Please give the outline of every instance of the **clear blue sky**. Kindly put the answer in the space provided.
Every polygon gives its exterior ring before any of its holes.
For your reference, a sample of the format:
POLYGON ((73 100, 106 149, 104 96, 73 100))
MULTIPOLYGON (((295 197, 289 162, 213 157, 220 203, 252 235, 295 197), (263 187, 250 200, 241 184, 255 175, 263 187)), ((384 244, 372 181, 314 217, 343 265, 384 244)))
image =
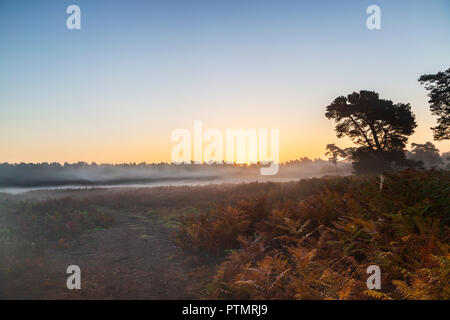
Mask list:
MULTIPOLYGON (((326 143, 334 142, 347 147, 349 142, 335 137, 333 123, 324 117, 325 108, 335 97, 363 89, 374 90, 395 102, 410 102, 420 124, 410 141, 421 143, 432 140, 430 128, 435 122, 429 111, 425 89, 416 80, 422 73, 432 73, 450 67, 450 0, 322 1, 211 0, 207 1, 185 0, 180 1, 54 0, 0 0, 0 162, 83 161, 109 162, 136 161, 170 161, 170 133, 177 128, 192 128, 193 120, 202 120, 206 128, 280 128, 281 160, 289 160, 301 156, 322 157, 326 143), (66 7, 72 4, 80 5, 82 15, 81 30, 67 30, 66 25, 66 7), (366 8, 372 4, 380 5, 382 30, 369 31, 366 27, 366 8)), ((441 151, 450 151, 449 141, 436 144, 441 151)))

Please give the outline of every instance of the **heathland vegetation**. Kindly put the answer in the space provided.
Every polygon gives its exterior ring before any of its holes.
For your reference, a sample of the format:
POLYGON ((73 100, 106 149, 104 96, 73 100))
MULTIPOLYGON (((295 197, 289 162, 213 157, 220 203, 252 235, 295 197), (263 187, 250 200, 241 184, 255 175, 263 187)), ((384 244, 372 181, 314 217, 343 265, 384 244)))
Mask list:
POLYGON ((448 170, 408 170, 396 173, 385 173, 382 184, 379 176, 353 176, 304 179, 296 182, 142 188, 36 191, 28 194, 11 196, 2 195, 0 201, 0 287, 1 297, 54 298, 172 298, 263 299, 449 299, 449 248, 450 176, 448 170), (64 268, 74 261, 83 263, 84 290, 68 294, 65 288, 64 268), (379 265, 382 277, 380 290, 368 290, 366 286, 368 265, 379 265), (171 232, 175 240, 168 240, 171 232))
POLYGON ((450 175, 445 171, 423 171, 407 170, 400 173, 386 174, 382 187, 377 177, 347 177, 302 181, 303 195, 293 191, 274 198, 271 194, 264 194, 251 200, 244 200, 232 205, 220 205, 211 211, 183 216, 177 235, 177 240, 187 253, 205 259, 218 259, 220 263, 209 287, 207 297, 225 299, 450 299, 449 283, 450 277, 449 251, 450 175), (368 265, 378 265, 382 271, 382 290, 368 290, 366 284, 368 265))

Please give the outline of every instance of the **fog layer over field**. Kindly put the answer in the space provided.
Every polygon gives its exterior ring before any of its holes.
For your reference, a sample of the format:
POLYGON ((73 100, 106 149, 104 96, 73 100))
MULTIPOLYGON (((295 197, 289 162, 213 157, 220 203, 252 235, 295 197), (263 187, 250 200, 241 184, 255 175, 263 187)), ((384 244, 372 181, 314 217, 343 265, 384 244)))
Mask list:
POLYGON ((300 160, 288 162, 280 165, 278 174, 265 176, 260 174, 261 165, 206 165, 186 164, 182 165, 160 164, 120 164, 116 165, 106 164, 88 164, 83 162, 61 165, 57 163, 27 164, 0 164, 0 188, 25 188, 71 186, 94 186, 117 185, 176 183, 233 182, 254 181, 276 181, 332 174, 351 174, 351 166, 347 163, 338 163, 337 168, 324 160, 312 160, 305 158, 300 160))

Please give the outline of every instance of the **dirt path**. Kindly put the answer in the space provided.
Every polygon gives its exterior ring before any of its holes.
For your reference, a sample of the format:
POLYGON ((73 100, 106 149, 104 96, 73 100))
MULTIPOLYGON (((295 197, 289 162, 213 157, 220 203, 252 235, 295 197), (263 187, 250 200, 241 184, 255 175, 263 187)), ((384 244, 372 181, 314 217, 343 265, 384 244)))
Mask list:
POLYGON ((177 252, 174 242, 168 229, 161 223, 155 215, 130 213, 130 212, 106 209, 114 218, 115 222, 111 228, 103 230, 97 230, 83 236, 75 247, 67 249, 46 249, 43 259, 37 263, 36 268, 18 278, 11 284, 14 288, 14 298, 31 299, 193 299, 198 298, 198 294, 194 293, 196 285, 188 280, 188 273, 193 270, 177 252), (78 265, 81 269, 81 290, 68 290, 66 286, 67 277, 66 270, 69 265, 78 265))

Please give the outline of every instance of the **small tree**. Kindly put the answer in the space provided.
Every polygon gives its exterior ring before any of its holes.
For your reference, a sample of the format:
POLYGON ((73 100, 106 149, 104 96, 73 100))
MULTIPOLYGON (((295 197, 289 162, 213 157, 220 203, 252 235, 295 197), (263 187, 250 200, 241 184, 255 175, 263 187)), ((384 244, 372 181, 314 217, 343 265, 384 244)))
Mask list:
POLYGON ((411 144, 412 148, 411 153, 411 159, 418 161, 422 161, 426 167, 433 167, 443 163, 443 161, 440 156, 439 151, 432 142, 427 142, 424 144, 419 144, 413 143, 411 144))
POLYGON ((430 98, 429 103, 432 114, 438 116, 437 121, 437 126, 432 128, 435 141, 436 140, 446 140, 450 139, 450 68, 445 71, 434 74, 426 74, 421 76, 418 80, 421 84, 425 84, 425 88, 429 91, 428 97, 430 98))
POLYGON ((346 157, 346 153, 345 151, 334 144, 327 144, 326 148, 326 152, 325 155, 328 156, 328 160, 334 164, 336 170, 337 172, 337 162, 339 157, 344 158, 346 157))

